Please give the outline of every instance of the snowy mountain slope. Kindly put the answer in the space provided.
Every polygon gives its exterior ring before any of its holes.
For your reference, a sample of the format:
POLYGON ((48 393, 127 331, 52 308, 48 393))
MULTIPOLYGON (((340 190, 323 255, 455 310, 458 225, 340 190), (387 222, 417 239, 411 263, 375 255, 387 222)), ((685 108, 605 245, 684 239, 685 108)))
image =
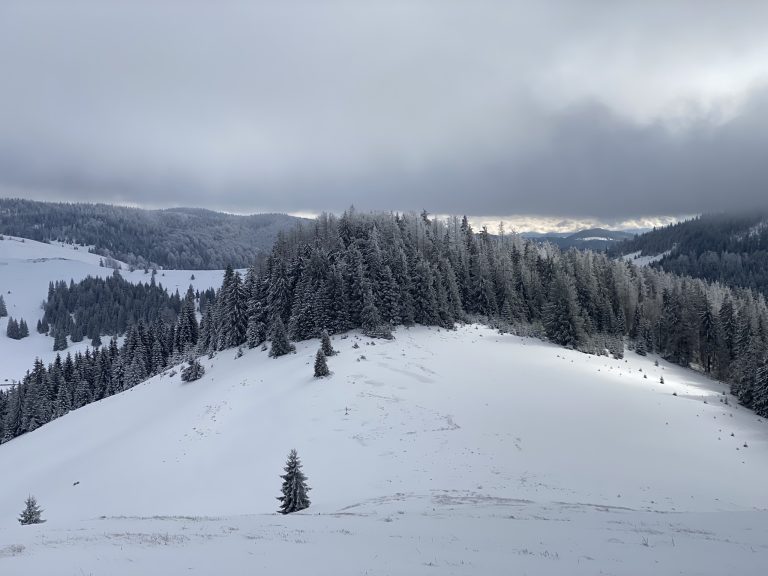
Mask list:
MULTIPOLYGON (((0 243, 0 293, 4 297, 10 316, 16 319, 24 318, 29 326, 30 336, 19 341, 5 337, 8 318, 0 318, 0 386, 21 378, 27 369, 31 368, 34 359, 39 356, 47 363, 55 357, 52 338, 38 334, 35 329, 36 324, 43 314, 41 304, 47 296, 49 282, 74 279, 76 282, 88 276, 106 277, 114 272, 110 269, 99 266, 100 256, 88 252, 87 248, 64 244, 49 244, 7 236, 0 243)), ((223 275, 222 271, 163 270, 158 272, 156 280, 171 291, 179 290, 182 294, 190 284, 200 290, 220 286, 223 275)), ((133 282, 147 282, 151 279, 143 270, 129 271, 125 265, 120 272, 126 280, 133 282)), ((70 346, 69 351, 85 350, 89 343, 83 342, 70 346)))
POLYGON ((183 385, 177 376, 161 375, 128 391, 83 408, 0 447, 0 470, 5 471, 0 499, 0 573, 14 574, 118 574, 254 574, 454 574, 505 573, 568 574, 726 574, 761 574, 768 559, 768 426, 746 409, 724 404, 721 386, 687 370, 630 354, 626 361, 583 355, 534 340, 499 335, 484 327, 466 326, 452 332, 427 328, 399 329, 393 342, 372 341, 356 335, 333 341, 341 354, 328 359, 334 375, 321 381, 311 378, 316 341, 298 343, 297 354, 271 360, 266 351, 250 350, 237 360, 232 349, 205 363, 204 379, 183 385), (286 518, 275 514, 283 461, 292 447, 299 449, 311 487, 312 507, 286 518), (22 528, 14 520, 29 492, 45 507, 46 524, 22 528))

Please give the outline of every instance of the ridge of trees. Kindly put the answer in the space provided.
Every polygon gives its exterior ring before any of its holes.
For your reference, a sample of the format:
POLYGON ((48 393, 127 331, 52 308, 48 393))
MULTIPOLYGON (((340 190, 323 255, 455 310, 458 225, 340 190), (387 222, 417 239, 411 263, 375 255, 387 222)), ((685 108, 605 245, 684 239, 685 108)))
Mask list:
POLYGON ((745 215, 733 214, 707 214, 688 220, 657 229, 616 244, 609 249, 609 255, 618 256, 639 251, 644 256, 669 253, 651 266, 673 273, 721 282, 730 286, 750 288, 768 296, 768 214, 757 212, 745 215))
POLYGON ((513 234, 493 236, 484 229, 475 233, 466 218, 430 219, 429 215, 363 214, 351 210, 338 217, 328 215, 279 236, 269 257, 243 275, 228 267, 212 305, 207 306, 195 333, 191 316, 187 316, 189 328, 181 327, 182 313, 174 326, 133 324, 121 349, 114 338, 108 347, 68 361, 58 360, 46 369, 39 360, 20 385, 0 396, 1 435, 8 440, 74 407, 127 388, 169 366, 200 355, 243 345, 255 347, 272 338, 272 357, 291 352, 290 340, 303 340, 359 328, 373 336, 390 337, 392 326, 420 324, 452 329, 456 322, 480 321, 504 331, 544 337, 558 344, 594 354, 623 355, 625 342, 640 353, 656 353, 682 366, 693 366, 728 383, 741 403, 762 415, 768 415, 768 309, 763 295, 611 259, 606 254, 573 250, 563 252, 550 245, 538 245, 513 234))
MULTIPOLYGON (((143 322, 148 325, 157 319, 166 324, 174 323, 189 298, 182 298, 179 293, 169 294, 162 284, 156 284, 154 273, 148 283, 131 283, 122 278, 117 270, 110 277, 102 278, 89 276, 78 283, 61 281, 49 283, 48 297, 44 304, 44 314, 37 327, 38 332, 54 336, 58 343, 53 349, 62 351, 67 345, 66 336, 73 342, 81 342, 85 336, 94 343, 102 335, 122 335, 133 325, 143 322)), ((191 298, 198 301, 202 312, 215 295, 215 291, 211 289, 202 293, 196 292, 191 294, 191 298)))
POLYGON ((160 210, 148 210, 102 204, 56 203, 0 198, 0 233, 28 238, 39 241, 59 241, 93 246, 93 252, 125 262, 137 268, 162 267, 172 269, 222 269, 228 264, 241 268, 248 266, 259 253, 267 253, 279 232, 295 225, 301 219, 283 214, 261 214, 241 216, 199 209, 179 208, 160 210))

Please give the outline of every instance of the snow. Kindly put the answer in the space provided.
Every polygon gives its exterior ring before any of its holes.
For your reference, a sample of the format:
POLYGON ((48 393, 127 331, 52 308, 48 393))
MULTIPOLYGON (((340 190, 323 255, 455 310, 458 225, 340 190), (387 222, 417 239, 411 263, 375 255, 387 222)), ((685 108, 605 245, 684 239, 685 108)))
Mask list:
MULTIPOLYGON (((58 243, 47 244, 27 239, 5 236, 0 242, 0 293, 4 297, 10 318, 25 318, 30 330, 30 336, 18 341, 6 337, 8 317, 0 319, 0 386, 19 380, 32 365, 36 357, 40 357, 47 363, 53 360, 56 354, 53 350, 53 338, 38 334, 35 328, 43 313, 41 306, 47 295, 49 282, 61 280, 78 282, 88 276, 107 277, 113 273, 112 269, 98 266, 101 256, 87 252, 87 247, 58 243)), ((223 271, 159 270, 155 280, 173 292, 177 290, 183 294, 191 283, 198 291, 220 286, 223 276, 223 271)), ((150 282, 151 274, 144 274, 143 269, 130 272, 128 265, 122 264, 121 275, 130 282, 150 282)), ((90 343, 86 341, 69 346, 67 352, 84 351, 90 343)))
POLYGON ((398 329, 395 341, 374 341, 354 333, 332 341, 341 354, 329 358, 330 378, 311 378, 318 341, 297 343, 297 353, 272 360, 263 349, 248 350, 237 360, 233 349, 203 361, 207 374, 195 383, 181 383, 178 375, 162 374, 126 392, 90 405, 0 447, 3 488, 0 492, 0 574, 371 574, 763 574, 768 556, 768 426, 723 393, 722 385, 693 372, 629 352, 625 361, 585 355, 534 340, 499 334, 481 326, 463 326, 454 331, 424 328, 398 329), (286 517, 276 514, 282 469, 289 450, 296 447, 312 488, 310 509, 286 517), (48 523, 21 527, 15 520, 30 492, 37 497, 48 523))
POLYGON ((653 263, 661 260, 670 254, 671 254, 671 249, 656 255, 642 256, 640 251, 638 251, 624 255, 623 260, 630 261, 635 265, 641 267, 648 266, 653 263))

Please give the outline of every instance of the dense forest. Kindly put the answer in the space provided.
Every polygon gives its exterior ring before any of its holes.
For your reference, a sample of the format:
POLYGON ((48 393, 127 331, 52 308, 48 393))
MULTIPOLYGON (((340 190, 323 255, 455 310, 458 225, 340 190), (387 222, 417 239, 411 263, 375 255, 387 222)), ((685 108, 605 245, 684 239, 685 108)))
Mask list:
POLYGON ((93 246, 96 253, 122 261, 138 268, 163 267, 169 269, 223 269, 228 263, 238 268, 247 267, 259 253, 268 253, 278 233, 294 226, 301 219, 281 214, 264 214, 240 216, 197 209, 178 208, 163 210, 147 210, 101 204, 50 203, 0 198, 0 233, 28 238, 40 241, 61 241, 93 246))
POLYGON ((200 302, 199 306, 202 311, 215 296, 211 290, 202 293, 192 293, 190 288, 184 300, 178 293, 170 295, 161 284, 156 284, 154 273, 149 283, 129 283, 116 270, 112 276, 105 279, 89 277, 78 283, 61 281, 49 284, 48 295, 44 307, 44 314, 37 326, 37 331, 55 337, 54 350, 66 349, 66 336, 73 342, 81 342, 85 336, 93 342, 100 341, 100 335, 123 335, 131 325, 141 322, 148 324, 156 320, 166 323, 174 323, 186 302, 192 299, 200 302))
POLYGON ((724 283, 731 286, 751 288, 768 296, 768 213, 755 213, 747 215, 712 214, 660 228, 612 246, 609 250, 611 257, 637 252, 647 255, 667 254, 652 265, 666 271, 724 283))
MULTIPOLYGON (((768 310, 764 297, 751 291, 683 277, 613 259, 604 254, 539 245, 514 235, 491 235, 485 229, 475 233, 465 218, 430 219, 428 215, 360 214, 350 210, 340 217, 323 215, 315 221, 280 235, 269 257, 242 277, 229 266, 213 303, 206 307, 199 326, 195 314, 180 314, 174 324, 158 319, 148 326, 143 320, 131 326, 121 348, 114 339, 99 351, 57 361, 45 368, 39 361, 18 386, 0 396, 0 435, 6 440, 34 428, 79 405, 128 388, 178 362, 240 346, 256 347, 272 339, 272 357, 292 351, 287 339, 300 340, 358 328, 371 337, 390 337, 393 326, 419 324, 452 328, 456 322, 481 321, 505 331, 544 337, 555 343, 589 353, 623 356, 625 343, 642 355, 653 351, 678 364, 693 367, 729 383, 740 403, 768 416, 768 310)), ((185 310, 194 309, 195 294, 187 293, 185 310)))

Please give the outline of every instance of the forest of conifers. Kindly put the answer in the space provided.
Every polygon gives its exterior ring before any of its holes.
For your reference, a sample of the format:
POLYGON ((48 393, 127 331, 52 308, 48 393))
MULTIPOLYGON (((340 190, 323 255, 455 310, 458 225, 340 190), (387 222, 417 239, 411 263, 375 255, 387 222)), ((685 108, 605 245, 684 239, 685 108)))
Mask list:
POLYGON ((18 386, 0 395, 0 438, 7 440, 31 430, 75 408, 133 386, 152 375, 194 357, 240 346, 256 347, 285 331, 294 341, 318 337, 324 329, 333 334, 358 328, 371 337, 390 337, 392 327, 419 324, 450 329, 456 322, 479 321, 506 331, 544 337, 557 344, 595 354, 623 355, 625 343, 640 354, 654 353, 683 366, 691 366, 728 383, 740 402, 762 415, 768 415, 768 369, 766 361, 768 334, 768 310, 763 294, 645 268, 595 252, 571 250, 563 252, 551 246, 535 244, 516 235, 472 230, 466 218, 430 219, 427 214, 363 214, 349 210, 340 217, 325 215, 279 236, 269 257, 242 275, 229 267, 213 301, 200 312, 199 297, 190 290, 178 307, 176 317, 131 323, 121 347, 115 339, 99 349, 57 360, 46 368, 39 360, 18 386))

